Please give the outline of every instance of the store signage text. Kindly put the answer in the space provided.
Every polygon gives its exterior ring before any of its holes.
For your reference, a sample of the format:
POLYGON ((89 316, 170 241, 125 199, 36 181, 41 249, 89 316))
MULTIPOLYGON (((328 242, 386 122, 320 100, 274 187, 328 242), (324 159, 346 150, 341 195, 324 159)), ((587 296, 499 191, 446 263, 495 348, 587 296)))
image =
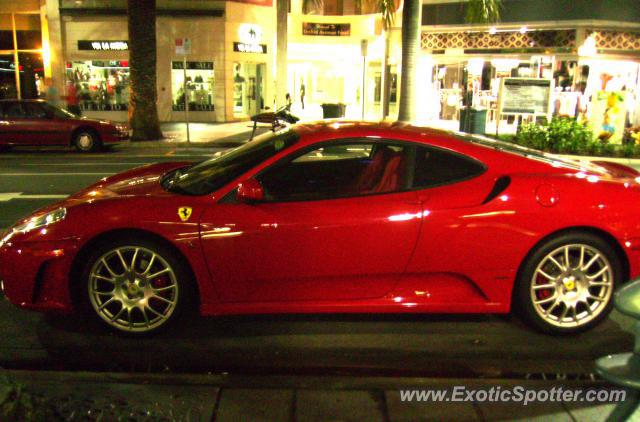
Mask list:
POLYGON ((128 50, 128 41, 122 40, 78 40, 77 45, 79 50, 106 51, 124 51, 128 50))
POLYGON ((325 23, 303 22, 303 35, 318 36, 350 36, 350 23, 341 23, 337 24, 325 23))
MULTIPOLYGON (((213 70, 214 67, 213 62, 201 62, 187 61, 187 70, 213 70)), ((172 61, 172 69, 177 70, 182 70, 184 67, 182 61, 172 61)))
POLYGON ((233 48, 234 52, 248 53, 267 54, 267 44, 250 44, 238 42, 234 42, 234 46, 233 48))

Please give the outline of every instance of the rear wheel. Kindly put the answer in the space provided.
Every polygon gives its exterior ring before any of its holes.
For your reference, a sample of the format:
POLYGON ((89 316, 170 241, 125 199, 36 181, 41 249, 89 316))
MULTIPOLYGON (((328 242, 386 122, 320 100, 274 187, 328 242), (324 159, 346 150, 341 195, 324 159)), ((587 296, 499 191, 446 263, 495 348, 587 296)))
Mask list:
POLYGON ((537 247, 527 259, 520 272, 514 292, 515 303, 519 312, 536 328, 547 333, 577 333, 588 329, 599 323, 612 309, 612 293, 622 277, 622 265, 613 247, 601 238, 589 233, 576 232, 555 237, 537 247))
POLYGON ((167 327, 181 314, 184 308, 189 306, 193 298, 191 275, 182 262, 174 257, 171 251, 157 243, 137 240, 114 242, 97 249, 89 259, 84 272, 85 294, 87 310, 110 328, 126 333, 138 335, 151 333, 167 327))
POLYGON ((81 152, 94 152, 99 150, 102 146, 101 142, 98 135, 93 130, 85 129, 81 129, 76 132, 74 136, 73 143, 77 150, 81 152))

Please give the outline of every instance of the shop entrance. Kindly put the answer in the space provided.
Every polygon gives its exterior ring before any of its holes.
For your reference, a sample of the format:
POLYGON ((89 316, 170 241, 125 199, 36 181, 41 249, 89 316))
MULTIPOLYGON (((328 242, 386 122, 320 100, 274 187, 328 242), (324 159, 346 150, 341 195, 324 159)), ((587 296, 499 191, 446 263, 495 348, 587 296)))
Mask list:
POLYGON ((259 113, 265 109, 265 83, 266 63, 234 62, 234 74, 233 109, 234 117, 249 117, 259 113))

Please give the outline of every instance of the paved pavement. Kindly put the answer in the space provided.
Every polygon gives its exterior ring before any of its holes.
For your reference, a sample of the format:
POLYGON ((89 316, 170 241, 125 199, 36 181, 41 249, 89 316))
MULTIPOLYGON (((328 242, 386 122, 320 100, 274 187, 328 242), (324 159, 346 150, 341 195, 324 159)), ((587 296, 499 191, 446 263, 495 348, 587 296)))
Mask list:
MULTIPOLYGON (((469 391, 522 388, 538 391, 551 388, 576 389, 612 389, 602 383, 585 380, 565 381, 485 379, 467 379, 319 376, 270 376, 196 375, 40 372, 24 371, 3 371, 6 382, 0 382, 0 387, 21 385, 22 403, 31 404, 41 412, 37 420, 66 420, 156 420, 284 422, 295 421, 397 421, 593 421, 604 420, 613 409, 614 403, 588 403, 579 401, 535 402, 524 405, 520 403, 496 403, 485 400, 463 401, 407 401, 402 399, 402 390, 437 391, 463 387, 469 391)), ((639 411, 629 420, 638 420, 639 411)))

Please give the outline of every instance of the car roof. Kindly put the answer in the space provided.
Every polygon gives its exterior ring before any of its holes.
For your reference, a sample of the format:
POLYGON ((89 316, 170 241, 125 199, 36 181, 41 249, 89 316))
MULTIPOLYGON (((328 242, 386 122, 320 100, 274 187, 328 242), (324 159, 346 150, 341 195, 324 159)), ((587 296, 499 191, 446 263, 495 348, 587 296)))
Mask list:
POLYGON ((47 101, 43 99, 17 99, 13 98, 15 99, 0 99, 0 103, 3 102, 33 102, 44 103, 47 101))
POLYGON ((343 138, 352 136, 356 137, 361 136, 387 136, 393 139, 400 139, 404 138, 419 142, 423 138, 440 138, 455 139, 455 135, 452 132, 428 127, 424 127, 402 122, 380 121, 379 122, 371 121, 333 120, 322 120, 324 121, 308 122, 295 125, 294 130, 303 138, 311 137, 315 139, 315 135, 322 138, 343 138))

